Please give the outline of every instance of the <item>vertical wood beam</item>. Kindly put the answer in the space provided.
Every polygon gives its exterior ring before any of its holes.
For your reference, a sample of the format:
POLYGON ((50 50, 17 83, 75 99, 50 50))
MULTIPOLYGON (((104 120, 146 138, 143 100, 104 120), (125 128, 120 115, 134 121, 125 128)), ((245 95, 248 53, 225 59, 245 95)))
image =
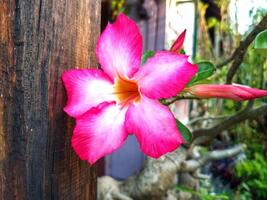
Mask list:
POLYGON ((99 34, 100 26, 100 0, 84 0, 80 1, 64 0, 0 0, 0 136, 0 199, 10 200, 37 199, 82 199, 91 200, 96 199, 96 171, 94 167, 89 167, 87 163, 80 161, 71 148, 70 141, 74 122, 64 114, 62 109, 67 100, 61 78, 62 72, 70 68, 78 67, 82 68, 96 66, 95 51, 96 40, 99 34))

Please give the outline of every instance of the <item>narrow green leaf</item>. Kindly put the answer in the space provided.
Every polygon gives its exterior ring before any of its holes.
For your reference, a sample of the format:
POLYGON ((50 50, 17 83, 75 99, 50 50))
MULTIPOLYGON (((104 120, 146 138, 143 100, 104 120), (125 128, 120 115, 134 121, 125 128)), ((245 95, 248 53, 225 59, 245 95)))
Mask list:
POLYGON ((155 53, 155 51, 147 51, 143 53, 142 58, 142 65, 146 62, 148 58, 153 57, 155 53))
POLYGON ((198 71, 197 73, 193 78, 188 85, 189 86, 190 86, 197 82, 207 78, 214 74, 214 73, 216 70, 216 68, 214 64, 210 62, 206 61, 202 61, 202 62, 197 63, 198 67, 198 71))
POLYGON ((182 136, 185 142, 190 142, 192 138, 192 134, 190 130, 183 124, 178 120, 176 118, 176 125, 182 136))
POLYGON ((262 53, 267 54, 267 30, 265 30, 261 32, 256 36, 254 45, 254 49, 259 52, 262 53))

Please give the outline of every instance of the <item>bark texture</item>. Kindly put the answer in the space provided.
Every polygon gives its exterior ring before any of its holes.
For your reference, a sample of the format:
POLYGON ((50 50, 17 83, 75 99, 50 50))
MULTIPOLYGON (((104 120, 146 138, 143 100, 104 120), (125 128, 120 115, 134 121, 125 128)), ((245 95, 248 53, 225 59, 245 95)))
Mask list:
POLYGON ((243 145, 237 145, 229 149, 223 150, 218 150, 206 153, 205 155, 200 155, 197 146, 190 154, 185 148, 179 148, 175 151, 157 159, 148 158, 145 163, 143 170, 138 174, 129 178, 124 181, 118 181, 108 176, 105 176, 98 179, 98 194, 99 200, 142 200, 146 199, 153 200, 169 200, 182 199, 184 200, 191 199, 192 195, 187 193, 173 191, 177 183, 186 187, 197 190, 198 186, 198 179, 209 177, 200 173, 200 168, 208 162, 212 160, 217 160, 235 156, 244 150, 245 146, 243 145))
POLYGON ((64 70, 75 67, 85 67, 96 66, 94 49, 100 26, 100 0, 85 0, 81 1, 61 0, 0 0, 0 107, 0 199, 10 200, 39 199, 84 199, 89 200, 96 199, 96 176, 95 167, 89 167, 87 163, 80 161, 71 148, 70 139, 72 133, 73 121, 64 114, 62 109, 66 101, 66 97, 60 76, 64 70))

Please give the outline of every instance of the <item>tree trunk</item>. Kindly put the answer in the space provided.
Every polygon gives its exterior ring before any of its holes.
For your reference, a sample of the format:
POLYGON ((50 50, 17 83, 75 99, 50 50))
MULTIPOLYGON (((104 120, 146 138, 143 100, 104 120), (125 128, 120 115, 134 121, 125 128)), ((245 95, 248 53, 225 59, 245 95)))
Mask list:
POLYGON ((62 72, 70 68, 77 67, 82 68, 96 65, 95 48, 96 39, 99 34, 100 22, 100 0, 85 0, 79 1, 65 0, 0 0, 0 107, 0 199, 8 200, 41 199, 82 199, 91 200, 96 199, 96 167, 91 167, 85 162, 80 161, 71 148, 70 142, 73 126, 73 120, 67 117, 62 110, 66 101, 66 97, 61 78, 62 72))

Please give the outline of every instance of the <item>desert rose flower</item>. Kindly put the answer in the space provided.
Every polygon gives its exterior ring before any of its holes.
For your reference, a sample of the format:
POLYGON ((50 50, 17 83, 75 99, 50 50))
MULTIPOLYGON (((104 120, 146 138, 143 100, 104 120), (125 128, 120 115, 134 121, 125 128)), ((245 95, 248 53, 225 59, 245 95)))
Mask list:
POLYGON ((234 84, 219 85, 207 84, 200 84, 185 89, 184 91, 188 92, 195 96, 199 98, 220 98, 231 99, 237 101, 245 100, 249 100, 265 96, 267 96, 267 91, 265 90, 257 89, 242 85, 234 84))
POLYGON ((170 51, 178 53, 180 53, 180 52, 182 49, 186 34, 186 29, 177 37, 176 41, 175 41, 170 49, 170 51))
POLYGON ((121 146, 124 142, 129 134, 135 134, 142 150, 146 155, 157 158, 166 153, 174 150, 184 141, 176 127, 176 122, 174 117, 167 107, 159 103, 158 99, 171 97, 180 92, 197 72, 197 66, 192 64, 187 61, 188 57, 183 55, 179 55, 173 52, 164 51, 158 52, 141 67, 142 43, 142 39, 136 23, 121 13, 113 24, 109 24, 101 35, 97 43, 96 54, 103 70, 95 69, 73 69, 64 73, 62 77, 67 93, 68 99, 66 107, 64 109, 68 114, 76 119, 76 124, 72 138, 72 146, 77 154, 82 160, 86 160, 91 164, 95 163, 98 159, 112 152, 121 146))

